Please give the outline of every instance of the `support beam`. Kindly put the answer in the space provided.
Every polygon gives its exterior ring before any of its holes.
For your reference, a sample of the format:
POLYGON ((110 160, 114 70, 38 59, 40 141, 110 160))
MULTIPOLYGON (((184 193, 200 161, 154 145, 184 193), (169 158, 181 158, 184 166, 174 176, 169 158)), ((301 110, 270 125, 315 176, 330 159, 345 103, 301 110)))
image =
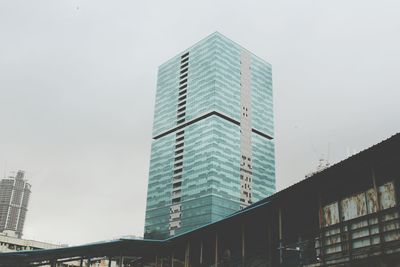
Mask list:
POLYGON ((283 243, 282 222, 282 212, 280 207, 278 210, 278 226, 279 244, 279 263, 282 264, 283 262, 283 243))
POLYGON ((202 266, 203 262, 203 240, 201 240, 200 247, 200 266, 202 266))
POLYGON ((241 242, 242 240, 241 249, 242 247, 241 252, 242 262, 242 266, 245 266, 245 228, 244 224, 242 224, 241 229, 241 242))
POLYGON ((215 267, 218 267, 218 234, 216 231, 215 240, 215 267))
POLYGON ((320 259, 321 264, 324 265, 325 261, 324 252, 324 223, 322 205, 322 196, 320 192, 318 195, 318 201, 319 219, 320 235, 319 237, 320 259))
POLYGON ((303 266, 303 247, 301 235, 299 235, 298 239, 299 255, 299 260, 300 266, 303 266))
POLYGON ((185 260, 184 264, 186 264, 183 266, 188 267, 189 267, 190 263, 189 265, 190 248, 190 241, 187 241, 186 247, 185 250, 185 260))
POLYGON ((373 168, 371 168, 371 173, 374 190, 377 201, 377 216, 379 232, 380 242, 381 255, 384 255, 385 251, 384 244, 385 241, 383 232, 384 230, 382 223, 382 220, 380 212, 381 210, 381 202, 379 196, 379 191, 377 183, 376 178, 375 172, 373 168))

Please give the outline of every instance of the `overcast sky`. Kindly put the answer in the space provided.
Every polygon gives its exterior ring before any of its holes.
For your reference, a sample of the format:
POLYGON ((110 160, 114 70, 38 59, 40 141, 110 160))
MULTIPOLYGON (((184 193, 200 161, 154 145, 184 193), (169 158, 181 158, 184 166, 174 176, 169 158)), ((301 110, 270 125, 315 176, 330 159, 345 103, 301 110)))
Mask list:
POLYGON ((273 68, 277 186, 280 190, 300 180, 317 166, 319 157, 329 158, 332 163, 345 159, 350 151, 360 151, 400 131, 400 16, 400 1, 308 1, 231 1, 118 1, 40 0, 34 1, 0 0, 0 172, 20 169, 25 170, 32 185, 32 192, 24 233, 25 238, 61 243, 77 244, 108 239, 124 235, 142 235, 143 231, 157 69, 160 64, 214 31, 218 31, 270 62, 273 68))

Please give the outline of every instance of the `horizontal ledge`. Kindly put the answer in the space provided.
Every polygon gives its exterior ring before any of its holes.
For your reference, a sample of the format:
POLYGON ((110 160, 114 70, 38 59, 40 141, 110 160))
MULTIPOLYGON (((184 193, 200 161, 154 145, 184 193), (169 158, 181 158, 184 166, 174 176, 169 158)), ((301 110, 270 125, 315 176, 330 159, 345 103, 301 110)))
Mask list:
MULTIPOLYGON (((189 121, 187 121, 171 129, 153 137, 155 140, 165 136, 176 131, 178 131, 190 125, 214 115, 224 119, 237 125, 240 126, 240 122, 229 117, 223 114, 216 111, 212 111, 212 112, 207 113, 189 121)), ((274 138, 257 130, 253 128, 252 127, 252 132, 253 132, 261 136, 270 140, 274 138)))

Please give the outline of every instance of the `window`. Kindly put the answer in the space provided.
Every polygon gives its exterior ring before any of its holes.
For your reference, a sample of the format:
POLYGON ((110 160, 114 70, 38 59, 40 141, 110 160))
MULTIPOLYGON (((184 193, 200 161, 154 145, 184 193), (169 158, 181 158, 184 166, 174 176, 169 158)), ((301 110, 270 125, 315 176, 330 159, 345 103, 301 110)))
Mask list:
POLYGON ((178 198, 173 198, 172 200, 172 204, 180 203, 181 199, 180 197, 176 197, 178 198))
POLYGON ((180 169, 178 169, 174 171, 174 174, 177 174, 182 172, 182 168, 180 169))
POLYGON ((187 52, 181 56, 181 60, 182 59, 188 56, 189 54, 189 52, 187 52))
POLYGON ((181 64, 182 64, 188 61, 189 59, 189 57, 187 57, 181 60, 181 64))
POLYGON ((173 188, 176 188, 181 187, 182 183, 183 182, 178 182, 173 184, 173 188))
POLYGON ((175 149, 177 149, 181 147, 183 147, 184 143, 179 143, 181 144, 177 144, 175 147, 175 149))

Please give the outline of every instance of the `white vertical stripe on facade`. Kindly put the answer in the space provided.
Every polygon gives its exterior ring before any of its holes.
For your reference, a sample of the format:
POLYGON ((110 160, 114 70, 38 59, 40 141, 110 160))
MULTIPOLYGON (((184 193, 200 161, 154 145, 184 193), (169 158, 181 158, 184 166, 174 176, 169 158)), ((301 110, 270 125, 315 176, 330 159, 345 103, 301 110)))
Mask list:
POLYGON ((251 197, 252 187, 251 183, 252 177, 252 164, 251 157, 252 159, 251 138, 252 129, 251 122, 251 56, 248 51, 242 50, 240 58, 241 68, 241 93, 240 97, 241 107, 240 129, 241 133, 240 138, 240 149, 241 153, 240 168, 240 187, 241 185, 240 195, 241 209, 251 204, 251 197))

